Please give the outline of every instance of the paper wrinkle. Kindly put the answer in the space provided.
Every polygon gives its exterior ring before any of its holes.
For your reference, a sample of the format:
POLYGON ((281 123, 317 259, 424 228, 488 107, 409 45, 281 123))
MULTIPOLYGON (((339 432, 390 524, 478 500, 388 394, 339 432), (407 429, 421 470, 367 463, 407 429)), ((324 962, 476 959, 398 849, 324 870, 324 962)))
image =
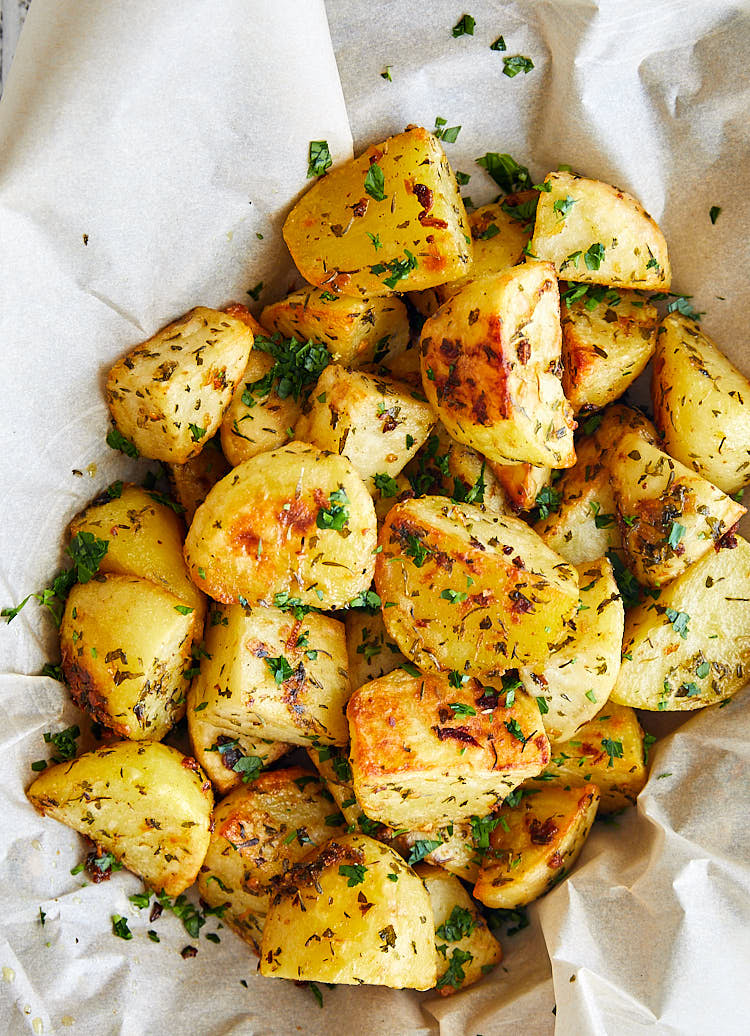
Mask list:
MULTIPOLYGON (((747 190, 750 11, 727 0, 615 3, 472 0, 475 37, 451 38, 462 9, 438 0, 426 12, 396 3, 306 0, 225 0, 219 9, 196 0, 161 6, 147 0, 35 0, 0 107, 0 319, 2 372, 0 586, 3 607, 42 587, 64 562, 65 523, 103 487, 140 469, 103 445, 109 421, 102 393, 106 370, 127 348, 194 305, 248 301, 247 290, 263 279, 262 304, 284 293, 296 277, 279 232, 289 205, 306 187, 308 141, 327 138, 335 162, 412 122, 432 127, 438 115, 463 128, 456 143, 445 146, 453 166, 472 175, 463 192, 479 204, 496 197, 497 187, 473 160, 488 150, 506 151, 530 166, 535 179, 563 162, 632 191, 660 223, 669 243, 677 290, 693 293, 706 329, 738 365, 750 370, 744 315, 750 310, 750 282, 745 275, 750 206, 747 190), (502 75, 502 56, 531 55, 534 72, 509 79, 502 75), (723 207, 715 228, 707 218, 711 204, 723 207), (502 32, 506 55, 488 49, 502 32), (390 64, 393 82, 379 75, 390 64)), ((83 841, 70 830, 33 814, 24 798, 32 761, 52 754, 40 735, 78 721, 90 746, 89 725, 57 682, 31 675, 56 656, 56 630, 33 601, 0 635, 0 685, 5 721, 0 727, 0 788, 4 819, 0 840, 0 965, 15 968, 16 980, 0 983, 2 1031, 24 1035, 39 1017, 45 1032, 135 1036, 174 1031, 176 1022, 203 1036, 295 1033, 456 1036, 699 1034, 745 1032, 748 1013, 750 850, 746 820, 750 786, 750 695, 689 719, 652 749, 652 776, 637 806, 608 826, 597 824, 571 877, 531 909, 532 927, 503 941, 504 961, 484 982, 452 998, 374 988, 324 990, 323 1012, 307 989, 258 977, 255 957, 224 927, 219 945, 190 940, 179 921, 167 913, 153 926, 127 899, 141 884, 125 871, 89 888, 68 871, 83 858, 83 841), (111 934, 111 914, 127 915, 134 939, 121 943, 111 934), (183 962, 178 953, 188 942, 199 946, 198 957, 183 962), (158 947, 144 936, 151 926, 162 936, 158 947)))

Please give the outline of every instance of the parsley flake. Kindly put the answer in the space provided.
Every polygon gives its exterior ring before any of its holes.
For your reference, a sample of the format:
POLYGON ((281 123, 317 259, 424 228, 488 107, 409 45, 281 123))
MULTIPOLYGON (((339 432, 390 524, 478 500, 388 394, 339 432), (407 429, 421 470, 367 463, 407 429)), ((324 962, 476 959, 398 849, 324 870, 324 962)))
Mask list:
POLYGON ((365 177, 364 186, 366 193, 376 201, 381 201, 385 200, 387 196, 384 192, 384 174, 377 162, 372 162, 365 177))
POLYGON ((308 155, 308 166, 307 177, 309 178, 322 176, 331 166, 332 162, 327 140, 319 140, 317 141, 310 141, 308 155))

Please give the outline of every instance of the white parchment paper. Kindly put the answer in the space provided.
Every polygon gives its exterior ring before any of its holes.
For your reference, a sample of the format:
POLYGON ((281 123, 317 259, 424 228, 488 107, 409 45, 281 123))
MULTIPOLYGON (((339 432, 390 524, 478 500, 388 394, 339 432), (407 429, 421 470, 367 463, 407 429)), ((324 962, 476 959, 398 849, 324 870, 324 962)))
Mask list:
MULTIPOLYGON (((263 281, 263 301, 282 295, 293 273, 279 236, 284 215, 305 184, 308 142, 327 138, 335 161, 413 121, 431 127, 438 115, 463 128, 456 143, 445 145, 453 163, 473 177, 464 191, 479 205, 497 192, 474 159, 488 150, 509 151, 539 177, 562 162, 635 192, 666 231, 678 290, 694 295, 705 326, 735 361, 748 371, 748 192, 750 11, 726 0, 471 2, 476 34, 454 40, 450 31, 464 10, 445 0, 424 4, 322 0, 179 0, 34 0, 0 106, 0 500, 0 597, 5 605, 42 586, 61 562, 65 522, 110 480, 129 474, 126 461, 106 448, 102 377, 115 356, 194 304, 222 305, 263 281), (502 33, 510 53, 531 56, 534 71, 509 80, 490 44, 502 33), (715 227, 707 215, 712 204, 723 208, 715 227)), ((126 900, 141 884, 125 872, 97 888, 68 873, 82 855, 79 836, 31 812, 24 797, 31 761, 45 755, 41 734, 79 717, 57 683, 34 675, 56 650, 51 626, 32 603, 9 627, 0 627, 0 797, 0 1015, 2 1032, 265 1034, 536 1034, 745 1033, 748 1014, 750 839, 748 835, 750 700, 746 692, 728 706, 695 716, 656 748, 651 779, 635 809, 607 828, 598 824, 572 877, 535 907, 533 927, 504 942, 506 960, 483 984, 447 999, 381 989, 325 989, 322 1012, 308 990, 255 975, 255 958, 224 928, 219 946, 199 939, 199 956, 183 961, 178 952, 191 940, 172 916, 159 920, 160 945, 146 939, 147 920, 126 900), (111 935, 110 915, 127 914, 135 938, 127 943, 111 935)))

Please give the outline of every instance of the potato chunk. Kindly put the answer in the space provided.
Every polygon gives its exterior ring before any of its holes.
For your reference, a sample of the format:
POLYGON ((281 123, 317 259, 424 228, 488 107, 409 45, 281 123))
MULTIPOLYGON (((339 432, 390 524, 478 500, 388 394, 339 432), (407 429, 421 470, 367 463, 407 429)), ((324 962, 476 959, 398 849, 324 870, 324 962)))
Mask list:
POLYGON ((185 542, 185 555, 194 583, 215 599, 227 603, 243 598, 250 604, 271 604, 278 593, 301 599, 301 604, 328 609, 341 607, 369 588, 373 578, 376 525, 374 506, 366 487, 348 460, 323 452, 308 444, 292 443, 286 446, 243 462, 213 488, 197 512, 185 542))
MULTIPOLYGON (((367 822, 354 794, 352 770, 348 757, 348 748, 339 747, 332 745, 318 745, 306 749, 309 757, 349 825, 356 831, 360 821, 364 820, 364 827, 368 827, 367 822)), ((380 836, 380 832, 368 829, 365 833, 363 827, 363 833, 380 836)), ((373 824, 373 829, 379 825, 373 824)))
POLYGON ((198 890, 203 900, 214 907, 229 903, 221 918, 259 955, 261 935, 269 905, 273 880, 338 833, 343 833, 343 817, 339 814, 319 779, 299 767, 264 773, 252 783, 238 788, 221 801, 215 812, 213 829, 206 856, 198 876, 198 890))
POLYGON ((431 407, 405 384, 330 364, 322 373, 296 426, 295 433, 298 439, 347 458, 372 491, 376 488, 375 476, 379 474, 392 477, 398 474, 429 436, 435 420, 431 407))
POLYGON ((411 831, 394 836, 392 843, 407 859, 423 859, 427 863, 435 866, 455 875, 465 881, 473 884, 478 877, 479 859, 477 848, 472 832, 472 824, 468 823, 451 823, 443 827, 426 831, 411 831))
POLYGON ((653 367, 652 394, 656 424, 669 454, 728 494, 734 494, 750 481, 750 382, 729 360, 695 322, 677 313, 672 313, 665 318, 659 330, 653 367))
POLYGON ((248 360, 254 337, 246 323, 220 311, 199 307, 164 328, 146 342, 136 347, 110 369, 106 388, 107 402, 117 428, 146 457, 173 463, 183 463, 200 452, 206 440, 216 432, 248 360))
POLYGON ((394 295, 356 298, 347 295, 337 296, 331 292, 307 286, 292 293, 280 301, 265 307, 261 315, 262 323, 272 331, 280 332, 285 338, 294 337, 302 341, 312 340, 324 344, 330 352, 334 362, 354 368, 371 363, 381 363, 386 357, 401 354, 408 345, 410 329, 406 305, 394 295))
POLYGON ((750 642, 746 632, 750 624, 750 544, 738 536, 736 549, 710 552, 662 590, 657 600, 649 599, 628 613, 625 625, 622 666, 611 696, 616 703, 649 710, 669 711, 698 709, 729 698, 744 685, 750 657, 750 642))
POLYGON ((67 600, 60 631, 62 671, 76 705, 120 736, 134 740, 160 740, 184 714, 187 683, 184 674, 190 659, 194 630, 193 614, 183 614, 188 608, 178 596, 150 581, 129 576, 109 574, 95 580, 74 586, 67 600))
POLYGON ((223 415, 220 431, 222 449, 230 463, 235 466, 258 455, 285 446, 293 435, 294 426, 301 412, 301 401, 291 394, 281 398, 275 386, 266 391, 262 388, 275 363, 272 357, 258 349, 252 349, 247 365, 229 406, 223 415))
POLYGON ((416 127, 369 148, 358 157, 339 166, 317 181, 299 200, 285 221, 283 236, 298 270, 308 282, 330 291, 355 296, 384 296, 395 290, 402 292, 423 289, 459 277, 467 270, 473 256, 467 216, 453 175, 439 141, 424 129, 416 127))
POLYGON ((438 979, 436 987, 442 996, 448 996, 477 982, 502 959, 502 947, 489 930, 486 922, 459 880, 444 870, 421 863, 415 869, 429 893, 436 933, 436 945, 438 979))
POLYGON ((529 262, 500 274, 474 279, 423 325, 420 343, 422 379, 426 397, 452 437, 499 463, 527 463, 552 467, 569 467, 575 462, 573 413, 563 394, 559 373, 561 350, 559 295, 553 268, 549 263, 529 262))
POLYGON ((385 675, 400 666, 406 660, 396 644, 388 635, 379 610, 374 614, 364 610, 352 609, 346 613, 345 622, 349 675, 352 688, 357 689, 369 681, 385 675))
POLYGON ((658 226, 635 198, 611 185, 565 172, 551 172, 545 179, 545 190, 540 192, 534 230, 529 249, 536 258, 553 262, 559 274, 573 281, 647 289, 669 290, 671 282, 671 269, 664 237, 658 226))
POLYGON ((552 469, 548 467, 539 467, 528 464, 498 464, 490 461, 490 468, 503 489, 514 511, 526 511, 531 509, 535 506, 537 498, 542 489, 550 484, 552 473, 552 469))
POLYGON ((207 630, 204 657, 193 685, 196 707, 205 702, 204 719, 228 732, 236 731, 254 738, 305 745, 315 742, 344 745, 348 739, 345 709, 350 693, 344 624, 328 616, 312 613, 299 620, 277 608, 232 606, 221 608, 222 620, 207 630))
POLYGON ((443 425, 439 421, 424 446, 406 468, 415 495, 445 495, 456 501, 471 503, 484 510, 499 514, 513 514, 513 508, 504 490, 490 465, 477 451, 451 438, 443 425))
POLYGON ((457 688, 444 675, 412 675, 399 669, 355 691, 347 708, 351 739, 351 763, 355 796, 367 816, 395 828, 427 829, 476 815, 484 816, 521 781, 540 772, 549 760, 549 747, 536 704, 519 690, 510 709, 498 704, 500 692, 485 686, 474 678, 457 688))
POLYGON ((474 890, 475 897, 491 908, 512 909, 529 903, 543 895, 556 885, 569 873, 587 838, 595 817, 599 801, 599 790, 594 784, 572 785, 566 788, 546 784, 528 788, 515 807, 504 806, 498 815, 499 823, 490 836, 490 849, 486 852, 474 890))
POLYGON ((520 519, 490 515, 469 504, 456 505, 440 497, 425 497, 400 503, 390 510, 379 536, 382 549, 376 560, 376 587, 384 605, 383 616, 386 628, 406 656, 425 669, 451 669, 473 674, 502 672, 518 665, 544 661, 578 603, 577 573, 551 550, 520 519))
POLYGON ((58 820, 86 836, 141 878, 152 889, 176 897, 194 882, 207 850, 213 801, 210 785, 194 760, 169 747, 156 742, 116 742, 84 754, 72 761, 49 767, 28 788, 27 797, 38 812, 58 820))
POLYGON ((611 482, 618 513, 623 544, 629 568, 642 585, 658 587, 671 581, 719 544, 721 540, 740 519, 747 510, 701 477, 635 433, 624 436, 610 460, 611 482))
POLYGON ((214 436, 205 445, 199 454, 182 464, 168 464, 168 474, 174 496, 184 510, 185 523, 190 524, 198 507, 204 501, 210 490, 229 470, 230 465, 222 451, 218 436, 214 436))
POLYGON ((394 850, 364 835, 355 834, 338 836, 279 879, 263 931, 260 974, 303 981, 320 981, 341 984, 373 984, 399 988, 427 989, 434 986, 437 978, 434 945, 435 932, 428 893, 421 881, 394 850))
POLYGON ((579 727, 594 716, 606 702, 617 678, 620 667, 624 622, 624 610, 610 562, 605 558, 577 567, 580 590, 579 610, 567 622, 562 640, 553 648, 547 663, 537 668, 521 668, 520 675, 526 690, 538 700, 546 733, 552 743, 572 738, 579 727))

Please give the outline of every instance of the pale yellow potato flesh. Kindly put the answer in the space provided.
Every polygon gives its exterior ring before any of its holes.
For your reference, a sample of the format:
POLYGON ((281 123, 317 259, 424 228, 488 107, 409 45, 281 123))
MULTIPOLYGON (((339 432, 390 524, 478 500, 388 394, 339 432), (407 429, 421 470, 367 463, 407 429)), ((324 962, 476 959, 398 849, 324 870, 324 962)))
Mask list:
POLYGON ((168 464, 169 479, 175 498, 184 510, 184 519, 187 525, 191 523, 196 510, 204 500, 211 488, 229 471, 230 465, 221 448, 219 436, 214 436, 205 445, 199 454, 182 464, 168 464))

